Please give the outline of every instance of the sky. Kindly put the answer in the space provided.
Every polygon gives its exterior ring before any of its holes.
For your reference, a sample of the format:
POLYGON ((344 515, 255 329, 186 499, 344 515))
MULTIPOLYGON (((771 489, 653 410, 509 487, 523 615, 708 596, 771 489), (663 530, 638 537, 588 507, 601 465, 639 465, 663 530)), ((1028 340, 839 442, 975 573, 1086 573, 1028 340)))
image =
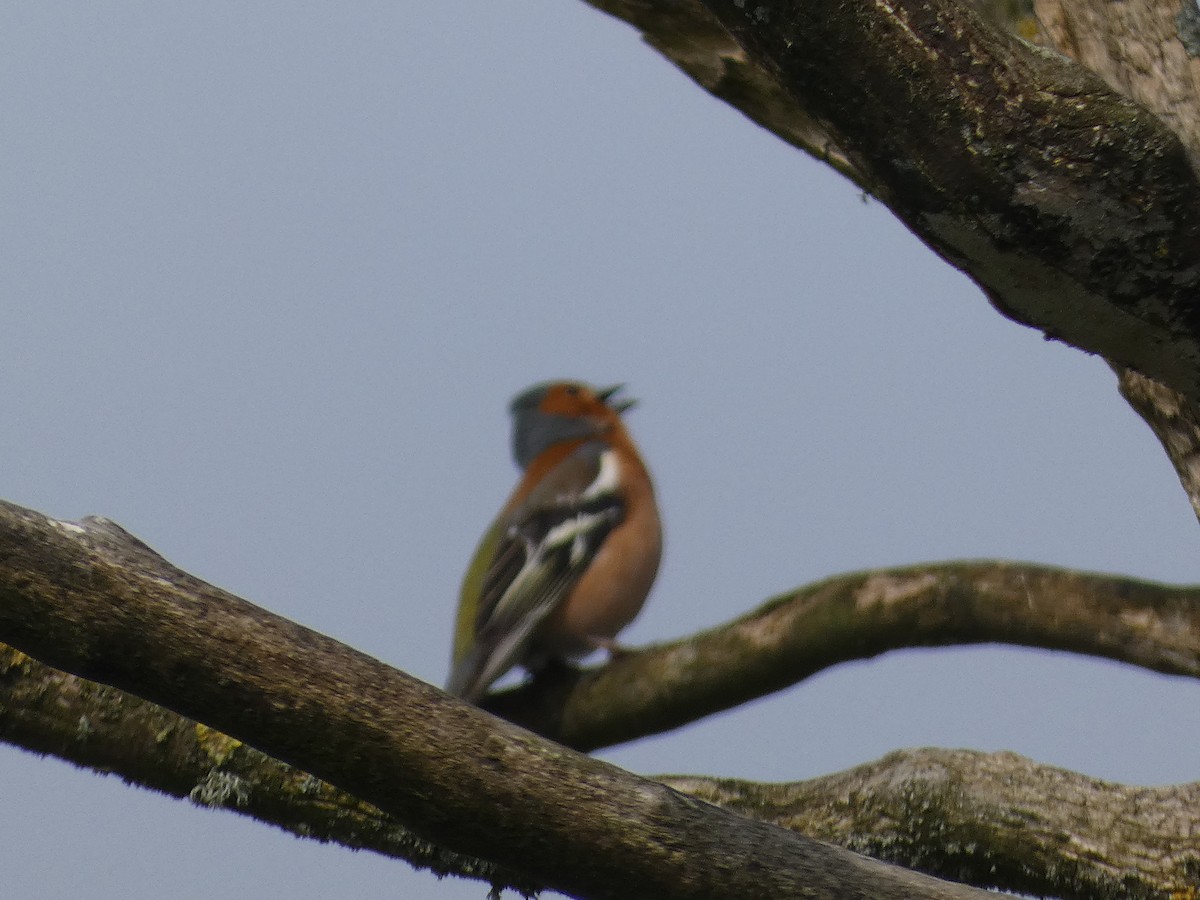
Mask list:
MULTIPOLYGON (((698 89, 624 26, 577 2, 403 4, 43 2, 0 9, 0 461, 0 497, 61 518, 108 515, 187 571, 438 685, 445 678, 458 582, 479 537, 514 482, 505 407, 513 393, 549 377, 625 383, 640 403, 627 420, 655 476, 667 534, 663 570, 643 614, 621 637, 630 646, 677 638, 735 617, 777 593, 836 573, 934 560, 1001 557, 1178 582, 1200 581, 1197 522, 1151 432, 1121 400, 1105 363, 1001 318, 972 283, 931 254, 879 204, 698 89)), ((974 647, 901 652, 836 668, 744 708, 598 755, 637 773, 697 773, 778 781, 831 773, 906 746, 1001 748, 1101 778, 1142 785, 1196 780, 1200 684, 1061 653, 974 647)), ((205 810, 0 745, 0 868, 11 897, 75 897, 210 896, 483 898, 487 886, 417 873, 398 861, 304 841, 228 813, 205 810)))

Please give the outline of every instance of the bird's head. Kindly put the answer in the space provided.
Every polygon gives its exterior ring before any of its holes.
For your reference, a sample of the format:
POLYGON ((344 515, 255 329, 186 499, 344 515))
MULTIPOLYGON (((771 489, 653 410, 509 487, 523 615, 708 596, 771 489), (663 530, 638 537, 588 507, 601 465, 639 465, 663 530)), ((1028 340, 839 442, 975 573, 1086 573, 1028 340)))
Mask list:
POLYGON ((620 414, 634 406, 636 400, 615 398, 624 385, 598 388, 576 381, 556 381, 537 384, 518 394, 509 405, 513 419, 513 453, 518 465, 523 469, 544 450, 562 441, 585 439, 608 432, 620 425, 620 414))

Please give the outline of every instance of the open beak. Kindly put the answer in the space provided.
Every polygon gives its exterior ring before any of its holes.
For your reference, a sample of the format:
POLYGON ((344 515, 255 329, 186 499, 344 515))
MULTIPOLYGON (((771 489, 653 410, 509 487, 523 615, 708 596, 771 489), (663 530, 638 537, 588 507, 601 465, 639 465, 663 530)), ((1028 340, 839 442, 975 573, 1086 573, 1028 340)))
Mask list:
POLYGON ((604 402, 617 412, 622 413, 634 407, 637 402, 635 399, 620 399, 610 403, 615 394, 624 389, 625 384, 617 384, 612 386, 598 390, 597 395, 600 400, 604 402))

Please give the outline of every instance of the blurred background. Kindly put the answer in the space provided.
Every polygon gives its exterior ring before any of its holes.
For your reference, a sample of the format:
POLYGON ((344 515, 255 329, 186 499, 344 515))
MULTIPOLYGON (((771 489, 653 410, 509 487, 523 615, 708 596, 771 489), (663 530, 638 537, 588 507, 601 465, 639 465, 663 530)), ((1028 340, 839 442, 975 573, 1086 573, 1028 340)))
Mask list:
MULTIPOLYGON (((578 2, 400 4, 43 2, 0 9, 0 419, 0 497, 64 518, 109 515, 187 571, 437 684, 445 677, 457 584, 477 539, 514 482, 505 405, 514 392, 550 376, 623 383, 641 403, 628 420, 655 474, 668 533, 664 569, 644 614, 623 637, 631 645, 674 638, 737 616, 776 593, 838 572, 940 559, 1002 557, 1182 582, 1200 580, 1197 522, 1150 430, 1125 406, 1104 363, 1003 320, 974 286, 923 248, 877 203, 705 94, 618 24, 578 2)), ((767 780, 805 779, 917 745, 1009 750, 1105 779, 1148 785, 1197 779, 1200 684, 1063 654, 977 647, 900 653, 834 669, 773 698, 601 756, 638 773, 704 773, 767 780)), ((8 896, 45 897, 212 896, 483 898, 485 884, 437 880, 392 860, 313 843, 0 745, 0 863, 8 896)))

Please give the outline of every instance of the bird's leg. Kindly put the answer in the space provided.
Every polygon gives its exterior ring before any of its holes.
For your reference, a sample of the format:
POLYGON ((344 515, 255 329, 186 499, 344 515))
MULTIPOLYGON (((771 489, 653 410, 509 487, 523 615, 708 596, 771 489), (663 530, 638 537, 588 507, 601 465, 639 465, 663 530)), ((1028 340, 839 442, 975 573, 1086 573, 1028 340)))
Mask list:
POLYGON ((588 640, 594 648, 606 651, 609 655, 610 661, 626 656, 632 655, 635 651, 621 645, 613 638, 595 635, 589 635, 588 640))

